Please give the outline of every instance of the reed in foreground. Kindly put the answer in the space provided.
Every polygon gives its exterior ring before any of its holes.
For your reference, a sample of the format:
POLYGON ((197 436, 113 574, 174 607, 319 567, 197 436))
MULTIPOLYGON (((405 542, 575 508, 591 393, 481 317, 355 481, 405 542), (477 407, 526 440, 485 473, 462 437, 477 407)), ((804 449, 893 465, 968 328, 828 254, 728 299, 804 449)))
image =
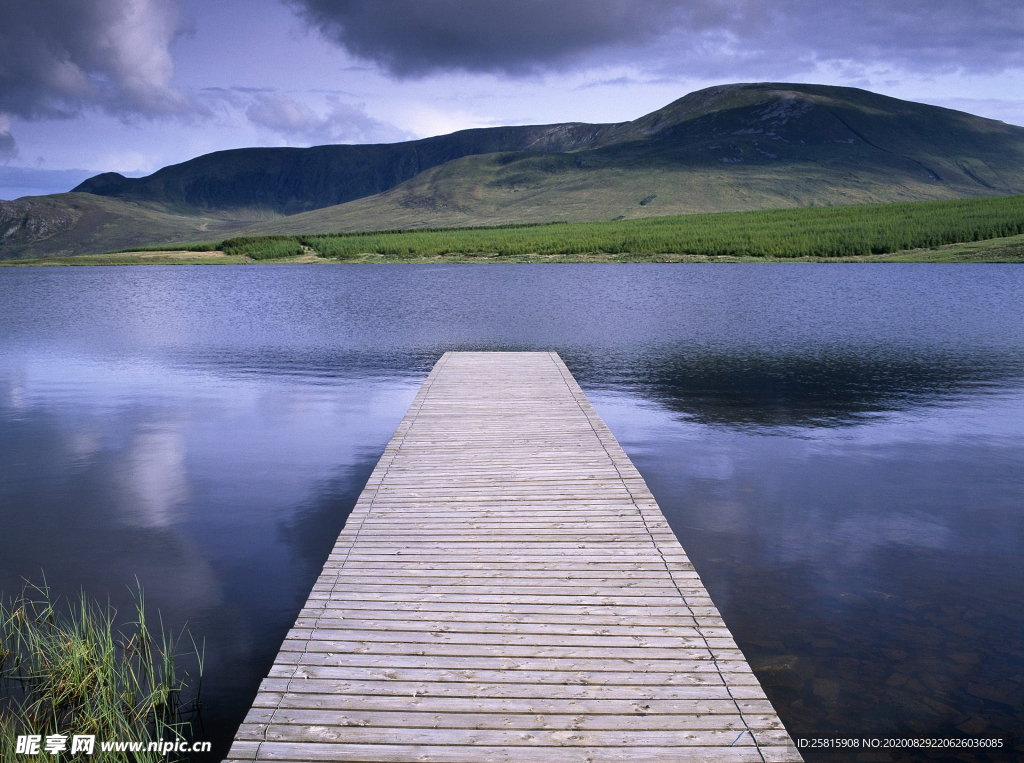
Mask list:
POLYGON ((146 750, 150 742, 165 742, 168 751, 175 742, 179 748, 190 743, 191 721, 197 711, 202 669, 202 654, 192 641, 190 651, 196 666, 196 684, 191 688, 177 663, 185 632, 176 637, 162 627, 151 631, 141 587, 135 592, 133 613, 128 622, 118 617, 114 607, 101 605, 82 595, 76 603, 57 604, 46 585, 27 587, 19 596, 0 602, 0 762, 5 763, 63 760, 144 763, 184 759, 182 754, 146 750), (32 735, 43 737, 35 754, 17 750, 17 737, 32 735), (74 736, 93 736, 96 742, 92 753, 72 752, 74 736), (102 743, 142 742, 142 751, 102 750, 102 743), (63 748, 57 759, 45 749, 46 743, 63 748))

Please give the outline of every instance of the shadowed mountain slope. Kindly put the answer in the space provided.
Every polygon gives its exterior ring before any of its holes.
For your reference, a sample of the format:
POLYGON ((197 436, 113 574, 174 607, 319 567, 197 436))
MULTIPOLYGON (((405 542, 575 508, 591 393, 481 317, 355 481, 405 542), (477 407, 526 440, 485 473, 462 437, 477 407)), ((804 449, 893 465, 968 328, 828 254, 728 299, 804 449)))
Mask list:
POLYGON ((425 170, 465 156, 510 151, 568 151, 591 143, 606 127, 600 125, 562 124, 545 126, 505 127, 467 130, 432 138, 393 144, 353 145, 330 145, 307 148, 248 148, 217 152, 164 168, 144 178, 127 178, 115 173, 106 173, 84 181, 74 191, 136 201, 155 202, 184 213, 246 210, 247 215, 266 216, 289 214, 331 206, 385 191, 425 170))
POLYGON ((110 172, 84 181, 73 194, 0 202, 0 257, 26 256, 48 250, 75 254, 109 248, 94 217, 101 214, 121 246, 215 238, 202 232, 279 233, 559 220, 589 220, 713 211, 969 197, 1024 192, 1024 128, 947 109, 899 100, 856 89, 813 85, 764 83, 720 86, 693 93, 635 121, 608 125, 569 124, 479 129, 399 144, 232 150, 206 155, 134 180, 110 172), (61 205, 86 196, 104 199, 108 205, 74 216, 60 213, 61 205))

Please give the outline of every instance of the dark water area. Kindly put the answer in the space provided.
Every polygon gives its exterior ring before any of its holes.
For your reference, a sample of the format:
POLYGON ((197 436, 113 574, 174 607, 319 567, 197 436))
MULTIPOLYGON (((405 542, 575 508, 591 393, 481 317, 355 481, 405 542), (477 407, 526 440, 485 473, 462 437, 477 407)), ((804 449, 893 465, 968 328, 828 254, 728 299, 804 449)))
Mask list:
POLYGON ((1017 751, 804 752, 808 760, 1006 761, 1024 758, 1024 268, 993 265, 650 265, 482 266, 323 266, 0 269, 0 589, 12 593, 43 570, 55 592, 128 602, 136 576, 167 624, 206 640, 202 737, 222 756, 372 468, 430 367, 444 350, 557 350, 647 481, 793 737, 1015 737, 1017 751))

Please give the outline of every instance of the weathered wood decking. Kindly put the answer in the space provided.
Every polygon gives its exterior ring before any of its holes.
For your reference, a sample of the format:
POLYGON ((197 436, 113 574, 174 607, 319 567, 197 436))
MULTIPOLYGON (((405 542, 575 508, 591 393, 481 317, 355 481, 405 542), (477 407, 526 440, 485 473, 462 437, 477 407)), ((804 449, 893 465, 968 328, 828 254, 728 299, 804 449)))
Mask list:
POLYGON ((555 353, 446 353, 431 372, 378 463, 232 747, 228 760, 405 762, 428 763, 681 763, 685 761, 797 761, 801 759, 639 474, 555 353))

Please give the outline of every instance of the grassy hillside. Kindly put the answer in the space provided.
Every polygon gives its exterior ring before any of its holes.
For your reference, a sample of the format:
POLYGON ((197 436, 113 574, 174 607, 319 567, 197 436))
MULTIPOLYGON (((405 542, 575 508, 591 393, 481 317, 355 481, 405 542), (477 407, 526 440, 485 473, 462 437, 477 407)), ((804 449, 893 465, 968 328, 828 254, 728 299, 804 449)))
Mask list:
POLYGON ((101 252, 160 242, 188 242, 228 235, 245 227, 251 221, 234 221, 199 215, 191 216, 176 215, 150 205, 80 193, 71 193, 37 197, 27 197, 11 202, 0 202, 0 259, 71 255, 101 252))
POLYGON ((392 145, 315 147, 308 149, 242 149, 209 154, 134 180, 110 173, 87 180, 76 193, 0 202, 0 258, 95 253, 113 249, 241 234, 311 234, 323 232, 562 221, 602 221, 711 212, 966 198, 1024 193, 1024 129, 955 111, 895 99, 852 88, 764 83, 725 86, 698 91, 632 122, 610 125, 568 124, 480 129, 392 145))
POLYGON ((957 189, 924 181, 912 173, 892 168, 886 171, 852 162, 834 162, 828 165, 809 161, 779 165, 690 166, 622 161, 621 166, 578 168, 570 156, 522 156, 490 155, 458 160, 423 173, 385 193, 324 209, 252 224, 245 229, 248 234, 314 233, 327 230, 354 231, 399 227, 403 228, 626 219, 711 212, 961 198, 967 196, 992 195, 988 189, 972 188, 957 189))

